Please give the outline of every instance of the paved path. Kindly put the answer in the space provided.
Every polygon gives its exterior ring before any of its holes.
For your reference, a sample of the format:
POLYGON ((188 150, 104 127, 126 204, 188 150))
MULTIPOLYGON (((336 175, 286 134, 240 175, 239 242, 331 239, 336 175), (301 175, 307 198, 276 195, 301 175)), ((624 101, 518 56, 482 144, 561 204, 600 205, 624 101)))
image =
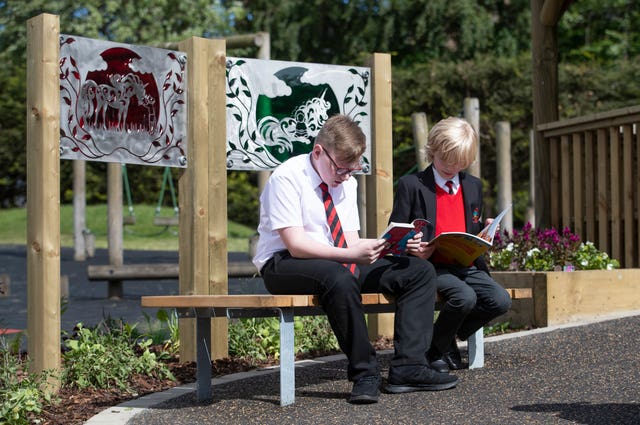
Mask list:
MULTIPOLYGON (((343 424, 585 424, 593 425, 640 424, 640 310, 614 319, 568 327, 548 328, 491 338, 486 341, 486 366, 481 369, 457 371, 461 383, 457 388, 442 392, 424 392, 399 395, 383 394, 378 404, 365 406, 350 405, 345 401, 351 387, 346 380, 346 362, 341 355, 296 369, 296 404, 283 408, 278 405, 278 373, 259 371, 243 375, 238 379, 214 380, 212 403, 197 403, 193 386, 174 389, 166 395, 169 399, 157 405, 163 394, 128 402, 103 412, 90 420, 87 425, 117 425, 256 424, 294 424, 298 425, 343 424)), ((381 368, 386 376, 390 353, 379 355, 381 368)))

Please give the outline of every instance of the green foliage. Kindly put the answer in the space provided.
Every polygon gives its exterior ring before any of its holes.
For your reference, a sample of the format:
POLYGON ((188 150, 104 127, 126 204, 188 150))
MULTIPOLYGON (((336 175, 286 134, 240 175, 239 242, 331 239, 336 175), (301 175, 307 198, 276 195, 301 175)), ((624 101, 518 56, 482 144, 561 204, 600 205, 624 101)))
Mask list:
POLYGON ((160 362, 156 354, 150 351, 151 339, 136 337, 135 326, 116 321, 103 321, 93 329, 85 328, 79 323, 74 337, 65 341, 66 350, 63 354, 64 366, 64 382, 69 385, 75 386, 79 388, 107 388, 113 384, 124 390, 129 390, 129 377, 135 373, 162 378, 174 379, 167 366, 160 362))
POLYGON ((258 224, 259 212, 258 199, 259 197, 257 179, 257 173, 253 173, 244 171, 229 171, 227 174, 227 210, 228 216, 233 218, 236 222, 256 229, 258 224))
POLYGON ((511 329, 511 320, 503 322, 496 323, 492 325, 485 325, 483 329, 483 333, 485 336, 497 334, 502 334, 506 332, 507 330, 511 329))
MULTIPOLYGON (((229 329, 229 355, 235 357, 241 357, 258 360, 264 360, 279 357, 280 345, 279 322, 277 318, 246 318, 230 322, 229 329)), ((294 317, 295 353, 306 352, 335 350, 339 348, 336 340, 325 316, 294 317)))
POLYGON ((510 234, 506 231, 496 235, 493 246, 486 255, 487 260, 492 269, 498 271, 551 271, 574 270, 592 270, 596 269, 609 270, 619 267, 619 262, 614 259, 610 259, 607 253, 600 251, 590 242, 582 242, 579 236, 574 234, 567 227, 560 232, 554 228, 534 230, 528 222, 521 231, 515 230, 510 234))
MULTIPOLYGON (((0 335, 0 425, 26 425, 32 422, 29 418, 40 413, 44 404, 52 401, 50 393, 41 390, 46 386, 46 380, 49 374, 45 373, 38 374, 29 371, 29 361, 20 357, 14 342, 8 342, 5 336, 0 335)), ((15 339, 19 347, 20 336, 15 339)))
POLYGON ((265 0, 243 1, 246 11, 246 18, 235 22, 239 32, 267 31, 271 34, 272 46, 272 57, 283 60, 345 64, 361 63, 364 57, 372 52, 390 52, 394 57, 394 62, 401 65, 438 59, 445 60, 466 60, 482 52, 503 55, 513 55, 529 49, 529 24, 530 8, 528 0, 494 1, 461 0, 453 2, 445 0, 363 1, 328 1, 285 0, 277 2, 265 0))
POLYGON ((170 313, 163 309, 159 309, 156 313, 157 322, 153 321, 147 313, 143 312, 147 325, 147 329, 145 334, 151 341, 152 345, 162 345, 164 351, 170 355, 178 355, 180 347, 178 317, 176 310, 172 309, 170 313))

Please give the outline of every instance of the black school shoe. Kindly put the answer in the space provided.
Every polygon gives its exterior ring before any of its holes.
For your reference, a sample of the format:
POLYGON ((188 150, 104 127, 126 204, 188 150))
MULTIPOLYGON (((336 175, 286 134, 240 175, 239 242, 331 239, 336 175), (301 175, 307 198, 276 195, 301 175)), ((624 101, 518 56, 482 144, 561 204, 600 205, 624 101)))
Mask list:
POLYGON ((381 379, 379 375, 373 375, 369 376, 365 376, 355 381, 350 395, 347 402, 354 404, 370 404, 378 402, 380 383, 381 385, 381 379))
POLYGON ((438 372, 425 365, 413 365, 411 366, 399 366, 391 367, 385 391, 392 393, 405 393, 419 391, 437 391, 449 389, 455 387, 458 382, 458 378, 453 375, 438 372))
POLYGON ((448 352, 440 356, 433 356, 431 351, 427 354, 427 358, 431 367, 435 370, 442 373, 446 373, 452 370, 456 370, 463 369, 465 366, 462 361, 461 353, 454 338, 448 352))

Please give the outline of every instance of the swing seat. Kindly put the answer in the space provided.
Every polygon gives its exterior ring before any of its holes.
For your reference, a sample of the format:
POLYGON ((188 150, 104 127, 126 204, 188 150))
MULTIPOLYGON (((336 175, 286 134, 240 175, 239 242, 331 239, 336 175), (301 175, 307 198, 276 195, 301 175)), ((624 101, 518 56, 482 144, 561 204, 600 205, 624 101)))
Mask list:
POLYGON ((157 226, 178 226, 179 220, 178 216, 157 216, 153 218, 153 224, 157 226))
POLYGON ((135 225, 136 223, 136 216, 134 215, 126 215, 128 216, 123 216, 123 225, 135 225))

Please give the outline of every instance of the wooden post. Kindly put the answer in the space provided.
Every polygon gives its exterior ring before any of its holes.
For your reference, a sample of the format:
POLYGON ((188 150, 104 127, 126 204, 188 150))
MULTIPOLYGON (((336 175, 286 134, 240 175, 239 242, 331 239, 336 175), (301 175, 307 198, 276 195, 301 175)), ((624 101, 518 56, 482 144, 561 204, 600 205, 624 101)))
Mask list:
MULTIPOLYGON (((179 294, 209 294, 212 288, 219 289, 223 281, 226 289, 227 269, 226 240, 226 166, 219 154, 221 138, 226 139, 224 103, 226 96, 216 98, 220 93, 220 85, 225 86, 225 40, 210 40, 193 37, 179 43, 179 50, 187 53, 188 93, 187 108, 189 120, 188 133, 189 146, 187 154, 187 168, 183 169, 178 180, 180 213, 179 218, 179 294), (224 205, 224 216, 210 217, 213 202, 224 205), (225 175, 221 186, 221 173, 225 175), (213 222, 216 228, 209 229, 213 222), (224 107, 220 111, 221 100, 224 107)), ((195 323, 193 319, 180 319, 181 347, 180 358, 182 362, 196 361, 195 323)), ((219 356, 223 346, 226 353, 226 332, 218 329, 220 321, 216 319, 212 328, 215 339, 212 344, 216 349, 211 358, 219 356)))
POLYGON ((534 135, 534 132, 532 129, 529 133, 529 201, 526 212, 526 220, 535 227, 536 222, 535 215, 535 181, 536 177, 535 162, 534 135))
POLYGON ((424 170, 429 165, 426 159, 424 148, 428 139, 428 133, 429 131, 427 117, 423 111, 418 113, 413 113, 411 116, 412 121, 413 137, 415 152, 417 166, 419 171, 424 170))
POLYGON ((59 187, 60 175, 60 100, 59 77, 59 19, 56 15, 42 14, 27 20, 27 118, 26 122, 27 182, 27 312, 28 349, 34 373, 49 370, 55 372, 49 380, 52 390, 57 390, 60 384, 59 377, 61 361, 60 346, 60 195, 59 187))
POLYGON ((74 230, 73 234, 74 246, 74 261, 84 261, 87 256, 87 248, 84 234, 86 226, 85 212, 86 210, 86 161, 77 160, 73 162, 73 220, 74 230))
POLYGON ((467 171, 472 175, 480 178, 481 174, 481 165, 480 160, 481 156, 480 141, 480 115, 479 100, 476 98, 465 98, 463 107, 464 119, 468 121, 475 130, 478 136, 478 148, 475 162, 469 166, 467 171))
MULTIPOLYGON (((266 32, 256 33, 256 37, 252 40, 259 48, 257 56, 258 59, 266 60, 270 60, 270 33, 266 32)), ((266 185, 271 173, 270 171, 258 171, 258 193, 261 194, 263 190, 266 185)))
MULTIPOLYGON (((368 207, 367 212, 367 237, 376 239, 387 226, 393 202, 392 104, 391 58, 389 54, 375 53, 369 59, 372 75, 372 153, 372 173, 368 178, 366 185, 368 207)), ((380 335, 393 336, 393 314, 371 314, 368 321, 369 336, 373 339, 380 335)))
MULTIPOLYGON (((496 139, 497 161, 498 198, 498 212, 504 210, 508 205, 512 204, 512 187, 511 164, 511 130, 509 122, 501 121, 496 124, 496 139)), ((500 225, 501 229, 512 232, 513 228, 513 209, 511 209, 503 219, 500 225)))
MULTIPOLYGON (((227 237, 228 231, 226 150, 226 44, 224 40, 215 40, 208 42, 208 106, 209 121, 208 178, 207 177, 209 200, 209 234, 207 247, 209 262, 209 273, 208 294, 228 294, 228 274, 227 237)), ((213 359, 228 357, 228 322, 226 318, 214 318, 211 324, 211 355, 213 359)))
MULTIPOLYGON (((121 266, 123 262, 124 251, 123 250, 123 190, 122 173, 122 164, 111 162, 107 164, 107 190, 108 206, 107 204, 108 216, 107 228, 108 236, 108 248, 109 264, 116 267, 121 266)), ((108 280, 108 298, 115 299, 121 299, 123 295, 123 284, 122 280, 108 280)))
POLYGON ((541 22, 541 11, 544 5, 545 0, 531 0, 532 50, 532 86, 535 164, 536 177, 535 182, 535 211, 536 227, 546 227, 552 224, 550 218, 550 178, 548 170, 549 159, 549 146, 545 143, 541 133, 537 129, 537 125, 558 120, 558 80, 557 59, 558 55, 556 18, 544 20, 552 25, 546 26, 541 22))

